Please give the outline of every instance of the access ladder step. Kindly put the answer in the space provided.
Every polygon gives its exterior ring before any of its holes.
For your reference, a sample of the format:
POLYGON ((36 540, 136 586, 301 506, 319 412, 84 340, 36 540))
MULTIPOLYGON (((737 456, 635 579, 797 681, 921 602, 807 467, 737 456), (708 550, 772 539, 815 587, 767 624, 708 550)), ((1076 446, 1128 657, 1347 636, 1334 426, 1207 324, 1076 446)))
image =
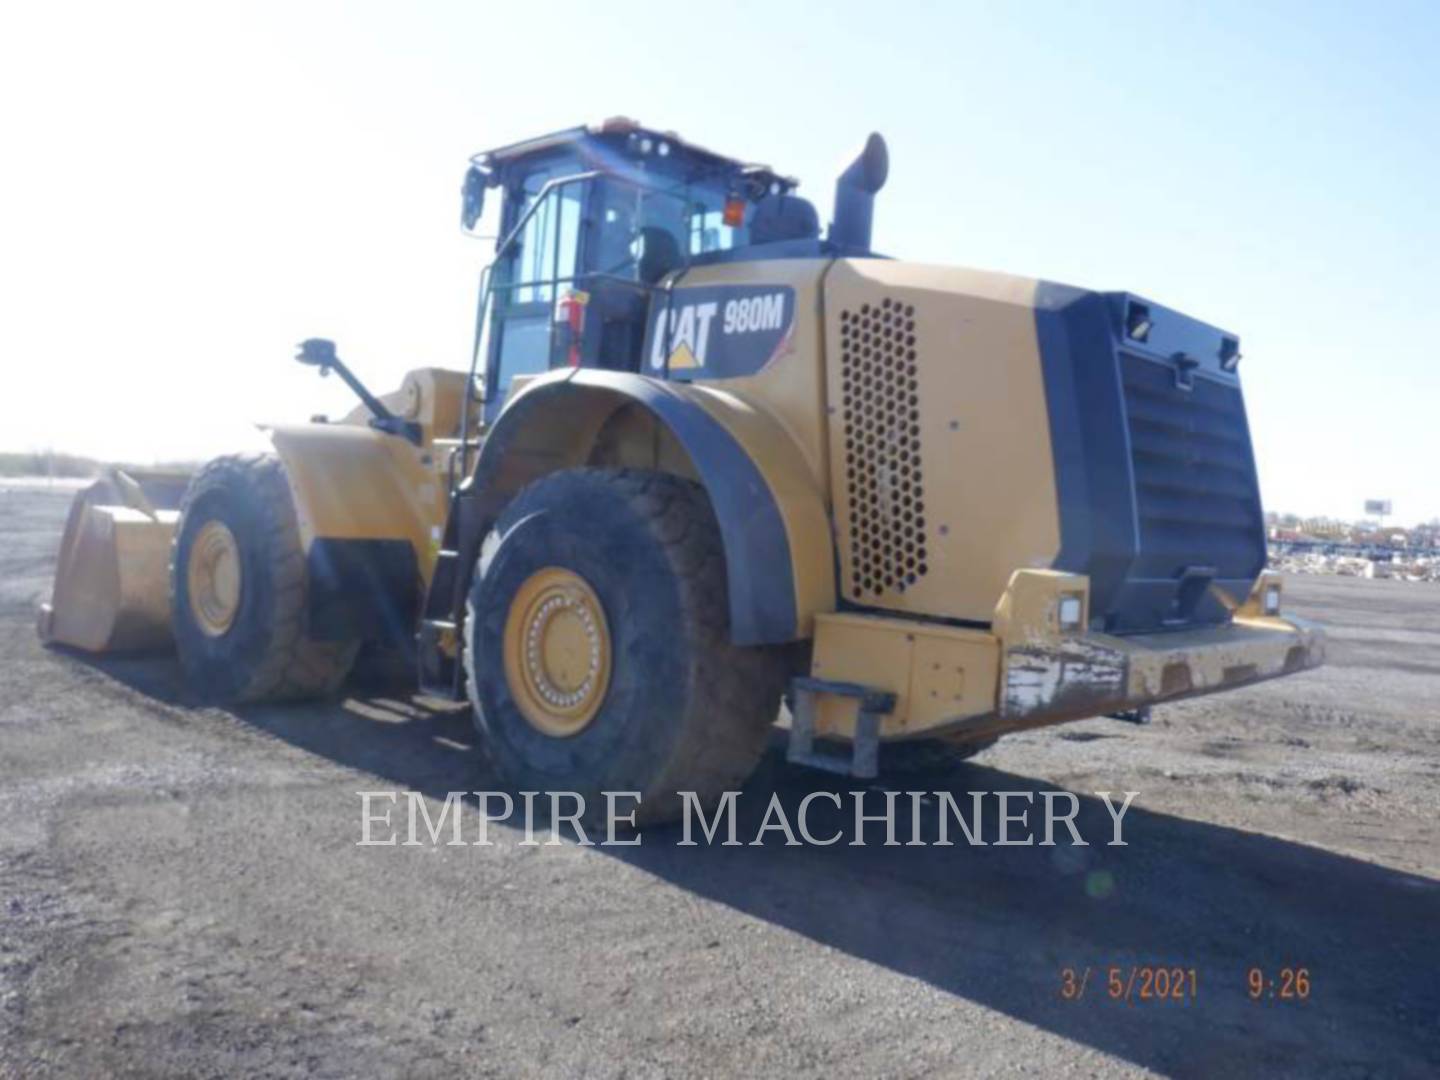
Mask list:
POLYGON ((882 718, 895 710, 896 695, 892 692, 857 684, 797 676, 791 680, 792 721, 786 758, 789 762, 860 779, 875 779, 878 775, 879 734, 882 718), (847 754, 841 746, 828 750, 818 746, 815 727, 818 697, 822 694, 856 699, 859 704, 855 734, 847 754))
POLYGON ((455 636, 459 628, 451 619, 427 618, 421 619, 417 645, 420 691, 427 695, 445 700, 464 701, 463 669, 459 661, 460 643, 456 640, 446 644, 442 639, 455 636))

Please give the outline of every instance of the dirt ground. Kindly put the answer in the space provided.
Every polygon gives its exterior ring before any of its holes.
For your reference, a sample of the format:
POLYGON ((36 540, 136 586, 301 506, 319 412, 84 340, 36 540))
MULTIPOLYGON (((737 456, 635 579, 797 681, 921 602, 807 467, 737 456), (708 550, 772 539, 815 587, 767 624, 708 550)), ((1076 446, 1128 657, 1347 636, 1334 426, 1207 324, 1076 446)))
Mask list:
MULTIPOLYGON (((1108 839, 1110 817, 1089 792, 1138 790, 1121 847, 786 847, 775 833, 763 847, 677 847, 675 830, 647 830, 641 847, 519 846, 515 829, 497 829, 497 847, 360 847, 360 790, 396 788, 435 794, 496 787, 479 762, 467 714, 400 697, 354 698, 327 708, 198 708, 170 658, 95 661, 38 645, 33 611, 47 593, 68 493, 0 489, 0 1076, 540 1076, 1126 1074, 1436 1075, 1440 1061, 1440 586, 1349 579, 1289 578, 1288 608, 1329 625, 1331 664, 1317 673, 1158 710, 1148 729, 1100 719, 1006 739, 948 780, 951 790, 1079 791, 1082 834, 1108 839), (1182 1001, 1111 1000, 1108 971, 1152 963, 1195 969, 1195 994, 1182 1001), (1309 999, 1249 998, 1247 971, 1307 970, 1309 999), (1079 999, 1061 994, 1064 969, 1091 973, 1079 999)), ((785 765, 774 750, 742 796, 742 839, 752 836, 772 792, 792 811, 809 790, 846 790, 840 780, 785 765)))

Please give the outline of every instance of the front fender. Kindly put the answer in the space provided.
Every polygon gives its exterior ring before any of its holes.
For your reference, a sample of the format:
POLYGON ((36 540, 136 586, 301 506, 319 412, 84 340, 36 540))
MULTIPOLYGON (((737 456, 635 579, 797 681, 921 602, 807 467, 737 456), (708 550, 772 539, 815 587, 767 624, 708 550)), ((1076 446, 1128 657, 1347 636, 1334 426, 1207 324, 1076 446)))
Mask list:
POLYGON ((307 635, 318 640, 375 639, 401 645, 411 641, 420 597, 433 572, 446 503, 442 485, 426 459, 427 451, 368 427, 344 424, 275 425, 266 430, 286 470, 307 566, 307 635))

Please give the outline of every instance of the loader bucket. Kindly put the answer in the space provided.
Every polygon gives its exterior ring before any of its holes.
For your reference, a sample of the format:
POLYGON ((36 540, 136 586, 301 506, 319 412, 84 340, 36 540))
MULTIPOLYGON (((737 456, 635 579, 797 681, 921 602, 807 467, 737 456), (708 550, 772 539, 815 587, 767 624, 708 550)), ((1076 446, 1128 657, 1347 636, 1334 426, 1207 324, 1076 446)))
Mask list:
POLYGON ((171 643, 168 561, 180 502, 190 477, 184 472, 109 469, 99 480, 77 494, 68 515, 59 553, 52 600, 40 608, 38 632, 43 642, 69 645, 91 652, 152 650, 167 647, 171 643))

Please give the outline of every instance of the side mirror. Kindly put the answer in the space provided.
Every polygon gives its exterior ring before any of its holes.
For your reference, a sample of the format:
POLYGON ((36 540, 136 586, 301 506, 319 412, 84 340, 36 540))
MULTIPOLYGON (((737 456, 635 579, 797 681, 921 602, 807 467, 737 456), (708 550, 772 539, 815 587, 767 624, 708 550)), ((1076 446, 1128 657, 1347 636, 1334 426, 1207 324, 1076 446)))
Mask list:
POLYGON ((320 367, 323 373, 327 373, 329 368, 335 366, 337 357, 335 343, 327 339, 312 338, 304 341, 299 345, 300 350, 294 359, 303 364, 320 367))
POLYGON ((462 188, 462 207, 461 222, 464 229, 470 231, 474 229, 480 218, 483 211, 485 190, 488 185, 488 176, 473 164, 467 171, 462 188))

